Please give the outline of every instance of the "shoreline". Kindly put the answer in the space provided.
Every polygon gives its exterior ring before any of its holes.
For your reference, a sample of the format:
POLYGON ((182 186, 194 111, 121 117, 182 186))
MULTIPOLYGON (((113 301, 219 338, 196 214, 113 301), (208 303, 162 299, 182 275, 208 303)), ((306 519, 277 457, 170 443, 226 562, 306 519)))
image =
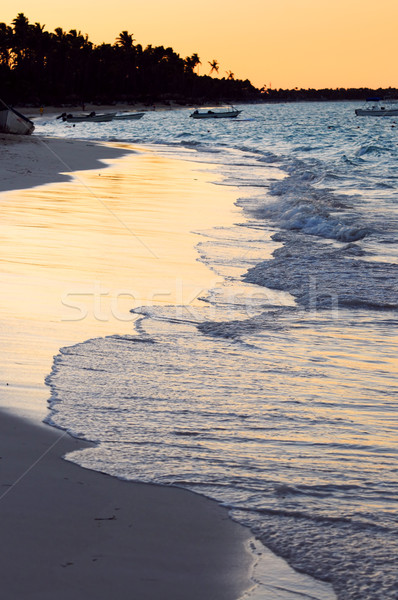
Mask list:
POLYGON ((46 184, 69 181, 73 178, 76 171, 104 168, 104 160, 114 160, 133 151, 120 144, 72 140, 59 138, 36 136, 26 136, 0 133, 0 144, 2 148, 2 163, 0 167, 0 193, 31 188, 46 184), (73 143, 73 151, 68 147, 73 143))
MULTIPOLYGON (((30 333, 21 328, 21 345, 32 345, 31 355, 40 354, 33 364, 28 360, 12 370, 3 365, 2 400, 0 410, 0 491, 3 540, 0 564, 3 592, 11 597, 66 600, 72 595, 78 599, 107 599, 112 595, 123 598, 178 600, 212 598, 231 600, 239 597, 253 585, 250 576, 255 558, 248 548, 251 531, 231 520, 226 509, 211 500, 183 489, 122 481, 108 475, 84 469, 62 458, 66 453, 92 445, 70 437, 67 433, 39 422, 35 410, 20 409, 17 401, 29 395, 33 403, 42 403, 46 389, 38 383, 44 376, 40 346, 46 343, 46 333, 40 343, 40 320, 35 324, 35 304, 26 318, 30 333), (37 383, 32 387, 34 376, 37 383)), ((51 138, 47 139, 2 134, 0 138, 5 150, 0 170, 0 191, 5 192, 6 206, 17 211, 17 223, 33 218, 29 208, 38 198, 39 210, 43 211, 49 202, 41 190, 56 190, 52 184, 66 183, 72 194, 76 171, 99 169, 105 175, 104 163, 135 152, 126 146, 51 138), (14 206, 15 198, 21 206, 14 206)), ((30 293, 23 283, 30 267, 22 264, 22 271, 16 271, 25 294, 30 293)), ((3 338, 6 346, 14 344, 13 323, 3 338)), ((9 294, 11 309, 15 291, 12 280, 9 294)), ((41 286, 33 275, 26 285, 41 286)), ((26 223, 26 232, 36 228, 34 221, 26 223)), ((17 234, 6 229, 6 238, 17 234)), ((86 335, 83 329, 81 342, 86 335)))
POLYGON ((209 174, 187 162, 160 156, 152 150, 138 148, 125 143, 90 142, 57 138, 45 138, 47 144, 32 136, 0 136, 6 142, 0 165, 0 209, 3 213, 0 231, 3 269, 1 273, 3 326, 0 337, 0 368, 7 384, 0 399, 0 409, 13 406, 21 416, 37 418, 41 406, 41 418, 45 417, 47 394, 44 381, 60 348, 95 337, 118 334, 131 334, 136 315, 130 309, 143 305, 184 304, 197 305, 200 294, 217 283, 217 276, 198 260, 195 246, 199 237, 192 230, 199 228, 205 230, 215 225, 233 221, 234 192, 209 183, 209 174))
MULTIPOLYGON (((5 192, 5 206, 20 216, 35 217, 34 210, 39 210, 41 220, 36 224, 34 218, 25 231, 38 232, 39 247, 33 236, 33 257, 38 266, 22 261, 22 271, 12 274, 22 278, 22 285, 6 277, 6 287, 10 284, 9 305, 10 314, 15 316, 15 289, 28 294, 29 302, 18 307, 20 316, 3 333, 3 342, 14 350, 14 330, 19 334, 16 345, 18 368, 13 370, 5 358, 2 365, 5 375, 2 385, 3 396, 0 403, 0 415, 6 413, 0 421, 0 434, 5 425, 4 446, 0 446, 0 455, 6 457, 6 462, 0 461, 0 467, 7 465, 9 470, 2 471, 1 487, 6 487, 19 480, 26 469, 31 477, 31 489, 25 491, 22 482, 11 489, 18 491, 17 503, 10 503, 6 526, 9 521, 4 549, 10 544, 14 558, 5 555, 0 561, 0 569, 4 567, 11 596, 19 583, 15 570, 7 567, 11 560, 21 568, 21 560, 27 574, 21 585, 29 586, 29 582, 43 586, 35 597, 27 587, 18 589, 18 598, 22 600, 36 597, 41 600, 53 599, 53 585, 59 586, 58 600, 69 598, 71 590, 77 599, 82 591, 78 583, 82 581, 93 590, 93 598, 108 598, 115 590, 108 585, 114 576, 130 589, 117 594, 119 598, 131 598, 131 585, 137 586, 137 594, 144 600, 176 600, 189 598, 195 599, 233 600, 244 597, 253 600, 262 600, 265 592, 263 587, 253 590, 254 581, 251 577, 255 567, 256 583, 260 574, 262 584, 270 591, 285 590, 284 600, 300 597, 300 575, 264 547, 258 549, 250 530, 232 520, 226 508, 204 496, 179 488, 121 481, 104 474, 79 468, 74 464, 60 458, 59 448, 66 448, 63 453, 92 445, 70 437, 60 430, 38 422, 38 402, 42 411, 49 394, 44 387, 43 378, 51 371, 43 369, 44 358, 48 361, 48 341, 53 344, 53 357, 60 347, 104 335, 120 333, 114 326, 118 319, 105 324, 96 318, 77 330, 73 320, 66 324, 72 333, 63 327, 64 313, 48 312, 50 308, 48 282, 59 283, 50 269, 50 278, 43 277, 42 270, 55 261, 64 281, 76 281, 76 275, 70 269, 71 260, 58 264, 63 255, 56 256, 56 247, 66 250, 63 227, 73 228, 72 240, 76 241, 76 227, 84 225, 84 237, 90 236, 89 204, 95 204, 93 215, 98 213, 98 198, 102 198, 100 185, 118 186, 121 181, 128 185, 139 185, 138 196, 142 196, 137 206, 139 212, 148 201, 154 214, 158 214, 159 223, 172 216, 172 230, 154 229, 155 238, 144 238, 147 244, 160 235, 175 238, 188 223, 185 218, 176 222, 176 217, 184 206, 178 198, 186 199, 187 189, 192 205, 187 206, 190 218, 193 207, 197 209, 198 229, 205 229, 215 226, 218 219, 223 227, 231 216, 227 214, 236 192, 222 186, 211 186, 208 174, 193 169, 191 164, 157 156, 151 151, 145 156, 127 144, 113 144, 49 138, 48 143, 56 145, 56 155, 50 151, 51 160, 43 163, 43 157, 48 156, 48 148, 35 138, 5 136, 19 161, 15 172, 12 156, 8 155, 8 168, 0 164, 0 182, 5 186, 5 181, 17 173, 13 189, 21 192, 5 192), (89 555, 97 543, 91 520, 104 528, 118 520, 118 515, 100 515, 98 523, 93 513, 100 505, 93 503, 91 490, 95 489, 107 507, 111 507, 114 486, 118 486, 116 494, 125 494, 125 515, 131 507, 142 516, 139 521, 149 539, 128 537, 128 532, 123 531, 123 570, 117 565, 119 533, 100 539, 107 561, 103 567, 109 571, 107 576, 101 570, 99 583, 95 580, 92 587, 90 578, 97 575, 90 562, 98 563, 97 554, 89 555), (47 562, 46 547, 52 544, 53 527, 61 540, 55 548, 54 560, 62 559, 62 563, 51 563, 50 575, 42 564, 47 562), (29 555, 23 553, 23 546, 32 553, 37 543, 42 545, 40 575, 31 567, 29 555), (33 290, 43 282, 45 294, 42 298, 48 306, 41 307, 23 286, 24 282, 33 290), (162 188, 167 188, 161 206, 171 205, 171 213, 162 213, 153 204, 154 197, 160 194, 162 188), (51 242, 44 249, 44 261, 41 265, 37 253, 43 236, 51 242), (63 558, 57 551, 62 544, 80 559, 63 558), (150 187, 156 188, 153 197, 142 187, 143 181, 152 173, 157 179, 149 179, 150 187), (130 155, 135 164, 129 180, 122 179, 130 155), (74 209, 82 210, 83 222, 68 221, 69 216, 74 209), (74 521, 83 532, 77 545, 73 542, 74 521), (59 521, 61 514, 67 514, 69 520, 68 533, 59 521), (19 358, 20 344, 28 347, 26 361, 19 358), (211 218, 207 225, 201 220, 215 204, 218 208, 210 212, 211 218), (160 503, 158 512, 148 514, 148 502, 155 507, 160 503), (119 158, 107 170, 103 162, 119 158), (82 499, 76 495, 76 488, 87 492, 82 499), (48 238, 50 223, 57 236, 48 238), (28 333, 21 325, 21 316, 29 326, 28 333), (70 478, 74 481, 75 487, 64 487, 70 478), (43 460, 38 461, 37 468, 30 468, 44 452, 43 460), (82 513, 77 510, 82 501, 86 512, 82 513), (39 162, 39 173, 33 173, 32 169, 39 162), (153 519, 158 525, 157 532, 151 526, 153 519), (9 472, 13 474, 7 482, 3 478, 9 472), (49 529, 46 524, 47 515, 51 515, 49 529), (60 169, 66 164, 72 167, 66 171, 60 169), (141 568, 145 569, 145 580, 140 575, 141 568), (47 502, 47 496, 55 498, 55 502, 47 502), (180 513, 184 518, 183 525, 179 522, 180 513), (179 507, 175 514, 170 505, 179 507), (24 468, 23 458, 30 460, 24 468), (43 495, 46 499, 43 506, 40 499, 43 495), (52 582, 47 590, 45 580, 52 582), (170 515, 174 515, 170 531, 170 515), (37 503, 30 504, 34 495, 37 503), (29 421, 18 418, 17 414, 21 415, 29 421), (85 191, 87 198, 79 198, 85 191), (62 218, 56 219, 60 209, 62 218), (32 148, 40 151, 33 155, 32 148), (183 536, 178 535, 182 527, 183 536), (169 548, 169 537, 173 544, 169 548), (141 553, 141 542, 145 551, 141 553), (36 403, 36 409, 29 410, 36 403), (37 472, 42 478, 35 478, 37 472), (90 535, 94 541, 89 544, 90 535)), ((116 230, 114 221, 110 227, 108 245, 117 255, 127 250, 126 241, 131 240, 124 230, 116 230), (111 237, 111 233, 120 237, 120 248, 111 237)), ((173 268, 188 269, 191 276, 193 268, 203 269, 192 246, 195 263, 174 263, 173 268)), ((192 245, 192 232, 181 239, 185 246, 177 252, 188 258, 187 247, 192 245)), ((101 243, 106 243, 103 217, 96 223, 101 232, 101 243)), ((124 219, 126 205, 121 201, 115 205, 124 219)), ((13 223, 9 231, 2 223, 6 239, 14 234, 13 223)), ((160 272, 155 270, 154 275, 158 286, 164 286, 164 281, 158 277, 160 272)), ((81 272, 86 282, 88 276, 90 261, 81 272)), ((51 292, 59 305, 61 288, 51 292)), ((210 283, 198 272, 199 279, 205 286, 210 283)), ((77 243, 79 253, 74 258, 80 261, 82 247, 77 243)), ((165 287, 158 287, 157 293, 164 296, 165 287)), ((126 519, 116 525, 126 529, 126 519)), ((160 256, 165 249, 161 247, 155 251, 160 256)), ((197 298, 189 287, 189 298, 197 298)), ((174 261, 173 257, 166 251, 166 259, 174 261)), ((86 589, 81 599, 90 598, 86 589)), ((12 497, 11 491, 7 491, 3 498, 12 497)), ((138 198, 130 194, 125 197, 129 204, 131 197, 138 198)), ((127 306, 131 309, 131 300, 127 298, 127 306)), ((175 303, 175 297, 170 295, 170 302, 175 303)), ((122 281, 126 272, 120 271, 122 281)), ((144 276, 145 264, 140 273, 144 276)), ((127 331, 125 322, 122 331, 127 331)))
POLYGON ((104 474, 84 469, 61 458, 65 453, 91 445, 45 425, 34 425, 3 412, 0 419, 1 503, 2 551, 0 565, 3 594, 20 599, 61 600, 69 598, 107 600, 113 595, 121 600, 134 597, 151 600, 157 598, 178 600, 212 598, 219 600, 238 598, 251 584, 248 574, 252 560, 246 547, 251 533, 230 519, 226 510, 213 501, 181 489, 122 481, 104 474))

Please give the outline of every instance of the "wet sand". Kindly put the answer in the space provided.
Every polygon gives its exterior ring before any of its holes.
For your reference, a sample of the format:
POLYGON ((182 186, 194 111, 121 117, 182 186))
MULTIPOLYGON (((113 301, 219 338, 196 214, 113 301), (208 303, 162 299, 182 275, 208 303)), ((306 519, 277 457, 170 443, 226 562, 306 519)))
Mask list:
POLYGON ((1 150, 0 165, 0 192, 28 188, 48 183, 71 181, 73 171, 93 169, 103 166, 102 160, 108 159, 115 159, 123 155, 128 151, 120 147, 112 146, 99 143, 95 144, 88 141, 72 141, 64 139, 50 138, 45 138, 37 136, 22 136, 0 133, 0 146, 1 150))
POLYGON ((131 308, 142 303, 197 303, 199 294, 216 279, 198 260, 193 246, 199 240, 191 231, 232 220, 233 193, 208 184, 208 174, 193 171, 192 164, 184 170, 178 162, 127 148, 82 142, 1 136, 0 190, 18 190, 0 194, 2 217, 0 228, 2 299, 0 341, 1 357, 0 406, 0 513, 2 536, 0 567, 3 595, 20 600, 126 598, 154 599, 234 600, 250 585, 249 574, 252 558, 247 550, 249 531, 230 521, 226 510, 200 496, 182 490, 125 482, 80 468, 60 457, 86 444, 41 423, 49 394, 43 383, 59 347, 95 336, 132 332, 131 308), (117 159, 126 156, 107 170, 100 161, 117 159))
POLYGON ((2 328, 0 338, 0 365, 3 381, 9 384, 0 398, 0 407, 12 406, 26 416, 32 412, 44 419, 48 392, 44 385, 44 377, 51 371, 52 359, 61 347, 104 335, 133 333, 135 316, 129 311, 137 306, 171 304, 197 305, 201 303, 198 298, 217 282, 217 276, 199 261, 195 246, 203 238, 191 232, 229 223, 234 219, 235 193, 230 189, 209 183, 210 175, 188 162, 174 160, 124 145, 107 145, 65 140, 25 138, 15 140, 7 138, 6 153, 1 156, 0 181, 13 180, 15 186, 37 186, 0 194, 0 239, 2 328), (37 185, 53 178, 57 183, 37 185), (105 158, 112 164, 109 168, 104 168, 105 158))
POLYGON ((62 432, 43 425, 34 425, 1 412, 0 419, 0 518, 2 537, 0 556, 0 571, 2 596, 22 600, 70 600, 108 600, 112 597, 120 599, 163 600, 210 599, 219 600, 236 598, 249 584, 247 573, 251 563, 250 554, 244 550, 249 536, 248 531, 229 520, 227 513, 215 503, 191 493, 171 488, 125 482, 96 472, 85 470, 60 458, 64 454, 85 445, 62 432))

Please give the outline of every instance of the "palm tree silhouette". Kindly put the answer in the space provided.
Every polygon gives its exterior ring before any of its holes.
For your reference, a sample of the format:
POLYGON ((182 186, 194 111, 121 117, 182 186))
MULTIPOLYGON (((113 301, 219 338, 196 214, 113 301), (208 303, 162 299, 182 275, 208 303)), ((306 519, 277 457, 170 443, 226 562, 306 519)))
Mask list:
POLYGON ((12 42, 13 31, 11 26, 9 26, 4 23, 0 23, 0 65, 8 66, 10 62, 10 58, 12 42))
POLYGON ((230 71, 226 71, 227 75, 227 79, 230 80, 234 80, 235 77, 233 72, 229 70, 230 71))
POLYGON ((61 27, 57 27, 54 31, 55 33, 53 34, 56 39, 61 42, 64 42, 66 39, 67 34, 66 33, 61 27))
POLYGON ((122 48, 126 50, 130 50, 133 46, 133 42, 136 40, 133 38, 133 34, 129 34, 127 30, 125 30, 121 32, 116 40, 116 44, 122 48))
POLYGON ((50 32, 40 23, 31 23, 23 13, 19 13, 10 25, 0 22, 0 81, 5 83, 1 91, 6 102, 13 103, 68 104, 88 102, 111 102, 121 99, 128 102, 166 100, 173 97, 180 101, 221 97, 238 99, 261 93, 246 80, 234 79, 232 72, 227 71, 223 78, 219 73, 219 62, 215 59, 208 62, 211 76, 214 72, 219 77, 199 76, 198 65, 202 64, 197 53, 183 58, 170 47, 148 45, 144 50, 141 44, 136 44, 132 34, 124 29, 112 44, 104 43, 97 45, 91 42, 87 35, 76 29, 65 30, 60 26, 50 32))
POLYGON ((28 55, 29 51, 28 47, 29 43, 29 35, 31 26, 30 26, 28 18, 22 13, 18 13, 17 17, 12 21, 13 28, 12 45, 12 51, 15 57, 14 62, 18 65, 28 55))
POLYGON ((187 72, 191 71, 193 72, 196 66, 197 66, 202 63, 201 62, 199 57, 197 53, 193 53, 189 58, 189 56, 185 58, 185 65, 187 72))
POLYGON ((194 69, 196 65, 198 68, 198 75, 199 73, 199 65, 202 64, 200 59, 197 53, 193 53, 191 57, 191 61, 193 62, 193 69, 194 69))
POLYGON ((217 74, 219 71, 219 64, 217 60, 215 59, 211 60, 213 61, 208 61, 208 65, 209 64, 211 68, 209 74, 210 75, 215 71, 217 74))

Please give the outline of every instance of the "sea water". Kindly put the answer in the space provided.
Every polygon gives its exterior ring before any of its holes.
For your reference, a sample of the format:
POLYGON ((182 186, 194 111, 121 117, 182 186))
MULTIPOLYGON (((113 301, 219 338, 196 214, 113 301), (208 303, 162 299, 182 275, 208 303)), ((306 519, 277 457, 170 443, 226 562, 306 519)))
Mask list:
POLYGON ((198 232, 197 257, 216 273, 220 284, 202 294, 202 305, 135 307, 135 335, 92 339, 61 350, 47 380, 51 390, 49 422, 77 436, 98 442, 95 447, 68 456, 78 464, 131 480, 181 486, 223 502, 235 520, 247 525, 262 542, 298 570, 331 583, 340 600, 388 600, 398 597, 396 559, 398 555, 397 496, 397 460, 398 156, 398 125, 390 118, 355 118, 353 103, 300 103, 246 106, 237 120, 200 121, 189 119, 189 110, 149 112, 138 122, 71 126, 43 117, 36 131, 41 134, 150 145, 166 155, 194 161, 221 185, 236 187, 239 215, 235 224, 198 232))

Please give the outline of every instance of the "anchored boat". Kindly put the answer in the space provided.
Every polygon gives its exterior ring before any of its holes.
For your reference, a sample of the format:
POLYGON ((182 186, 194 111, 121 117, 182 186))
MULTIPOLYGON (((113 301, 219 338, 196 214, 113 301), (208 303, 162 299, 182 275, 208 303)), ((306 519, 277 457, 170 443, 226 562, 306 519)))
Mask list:
POLYGON ((197 109, 189 116, 195 119, 228 118, 236 118, 242 111, 235 108, 236 107, 230 106, 232 107, 212 108, 197 109))
POLYGON ((398 116, 398 100, 387 100, 383 102, 380 98, 369 98, 366 100, 366 104, 364 108, 355 110, 356 116, 398 116))
POLYGON ((58 119, 62 119, 62 121, 70 123, 91 122, 107 122, 112 121, 116 113, 97 114, 93 110, 93 112, 83 115, 75 115, 71 114, 63 113, 56 118, 58 119))
POLYGON ((145 112, 128 112, 126 113, 116 114, 113 119, 114 120, 119 120, 123 121, 130 120, 136 120, 140 119, 144 116, 145 112))

